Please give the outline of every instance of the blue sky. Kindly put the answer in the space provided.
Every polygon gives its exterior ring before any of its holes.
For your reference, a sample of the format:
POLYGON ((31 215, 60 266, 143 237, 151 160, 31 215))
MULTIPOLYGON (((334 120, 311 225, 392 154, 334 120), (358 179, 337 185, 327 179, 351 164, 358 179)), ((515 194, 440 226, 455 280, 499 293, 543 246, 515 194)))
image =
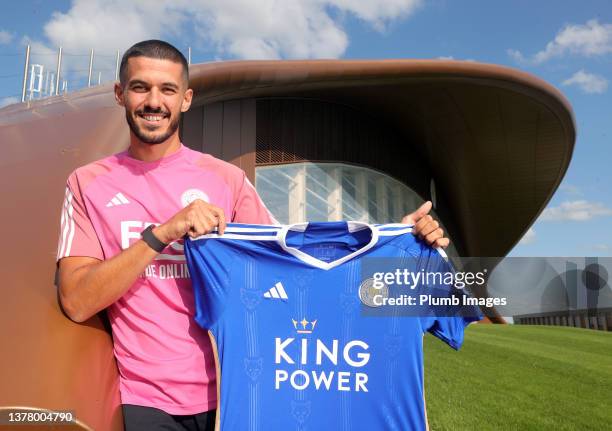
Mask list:
POLYGON ((69 90, 86 85, 89 49, 96 49, 95 81, 99 71, 103 82, 114 78, 115 51, 123 50, 136 41, 151 37, 164 38, 184 50, 191 45, 193 62, 248 58, 433 58, 444 57, 505 65, 530 72, 558 87, 570 101, 575 111, 578 134, 574 155, 568 172, 545 212, 535 224, 527 237, 511 253, 516 256, 612 256, 612 100, 609 82, 612 78, 612 3, 608 1, 532 1, 516 0, 503 3, 490 1, 412 0, 225 0, 123 1, 113 0, 37 1, 16 2, 3 10, 0 22, 0 106, 15 101, 21 92, 21 78, 26 40, 32 44, 33 60, 54 70, 56 48, 61 43, 66 53, 65 64, 69 90))

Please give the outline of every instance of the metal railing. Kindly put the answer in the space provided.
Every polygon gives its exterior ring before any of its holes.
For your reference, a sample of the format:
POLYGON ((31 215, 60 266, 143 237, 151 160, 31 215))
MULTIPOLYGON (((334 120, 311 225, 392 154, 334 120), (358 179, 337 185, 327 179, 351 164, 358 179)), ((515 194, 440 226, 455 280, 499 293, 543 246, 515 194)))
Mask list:
POLYGON ((561 312, 551 312, 517 316, 513 317, 515 324, 532 325, 565 326, 592 329, 606 331, 612 331, 612 309, 587 310, 569 310, 561 312))
MULTIPOLYGON (((30 44, 25 47, 25 57, 23 67, 23 74, 15 73, 0 75, 0 79, 17 79, 20 75, 22 79, 20 94, 0 95, 1 99, 12 103, 23 102, 66 93, 70 90, 77 90, 101 84, 108 81, 110 75, 114 81, 119 79, 120 53, 119 49, 112 55, 105 55, 97 53, 92 47, 88 54, 66 53, 60 45, 57 50, 57 54, 40 52, 34 53, 30 44), (88 64, 86 69, 72 67, 64 68, 66 57, 88 57, 88 64), (43 61, 33 62, 33 59, 52 55, 56 55, 56 62, 50 66, 43 61), (95 62, 101 58, 103 66, 96 67, 95 62), (112 57, 114 61, 114 68, 111 64, 112 57), (104 73, 107 79, 102 79, 104 73)), ((188 64, 191 64, 192 51, 190 46, 187 50, 188 64)), ((23 54, 16 53, 2 54, 2 56, 23 56, 23 54)), ((70 65, 74 66, 74 62, 70 65)))

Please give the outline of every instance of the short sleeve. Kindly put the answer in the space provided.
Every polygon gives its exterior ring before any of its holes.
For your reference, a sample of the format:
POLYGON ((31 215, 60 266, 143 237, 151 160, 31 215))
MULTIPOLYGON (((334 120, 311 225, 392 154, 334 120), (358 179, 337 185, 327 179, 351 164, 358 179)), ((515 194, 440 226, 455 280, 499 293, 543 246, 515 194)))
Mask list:
POLYGON ((267 208, 257 193, 255 188, 243 172, 242 182, 235 200, 233 212, 231 221, 236 223, 259 224, 279 224, 267 208))
POLYGON ((437 251, 432 249, 427 249, 422 256, 426 274, 442 275, 438 277, 430 277, 431 281, 425 288, 437 298, 456 298, 456 303, 432 307, 428 316, 423 319, 424 329, 443 341, 454 349, 459 350, 463 343, 465 327, 471 323, 482 319, 483 315, 478 306, 466 305, 464 299, 469 296, 466 291, 440 281, 449 279, 446 275, 454 273, 454 269, 448 260, 437 251))
POLYGON ((60 232, 57 251, 57 261, 65 257, 72 256, 85 256, 103 260, 104 256, 100 242, 87 212, 82 193, 80 189, 76 173, 74 173, 68 178, 60 219, 60 232))

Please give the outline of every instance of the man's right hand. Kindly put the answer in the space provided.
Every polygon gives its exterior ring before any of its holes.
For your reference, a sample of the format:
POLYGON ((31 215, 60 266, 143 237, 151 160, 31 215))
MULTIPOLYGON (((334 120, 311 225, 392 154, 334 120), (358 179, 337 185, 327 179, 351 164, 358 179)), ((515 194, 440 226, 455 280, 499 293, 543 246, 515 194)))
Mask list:
POLYGON ((224 213, 222 209, 206 202, 200 199, 197 199, 178 212, 166 222, 154 228, 152 233, 163 243, 168 244, 182 238, 185 234, 193 238, 209 233, 217 226, 219 234, 223 234, 226 227, 226 222, 224 213))
MULTIPOLYGON (((88 257, 73 256, 62 258, 59 262, 59 293, 61 304, 68 317, 77 322, 83 322, 101 310, 118 300, 133 284, 158 253, 141 240, 139 240, 109 259, 102 261, 88 257)), ((159 240, 167 244, 181 238, 186 234, 193 238, 207 233, 218 227, 220 234, 224 232, 226 223, 223 210, 201 200, 196 200, 177 213, 165 223, 154 228, 153 232, 159 240)))

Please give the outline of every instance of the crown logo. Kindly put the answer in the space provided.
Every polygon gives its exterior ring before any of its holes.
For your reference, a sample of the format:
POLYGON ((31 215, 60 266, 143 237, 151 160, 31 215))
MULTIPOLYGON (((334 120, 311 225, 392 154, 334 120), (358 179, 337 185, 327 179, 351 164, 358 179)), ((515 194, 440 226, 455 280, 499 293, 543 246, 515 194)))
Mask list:
POLYGON ((314 330, 317 320, 309 321, 304 318, 300 321, 297 321, 293 319, 292 320, 293 325, 297 332, 297 333, 302 334, 311 334, 314 330))

